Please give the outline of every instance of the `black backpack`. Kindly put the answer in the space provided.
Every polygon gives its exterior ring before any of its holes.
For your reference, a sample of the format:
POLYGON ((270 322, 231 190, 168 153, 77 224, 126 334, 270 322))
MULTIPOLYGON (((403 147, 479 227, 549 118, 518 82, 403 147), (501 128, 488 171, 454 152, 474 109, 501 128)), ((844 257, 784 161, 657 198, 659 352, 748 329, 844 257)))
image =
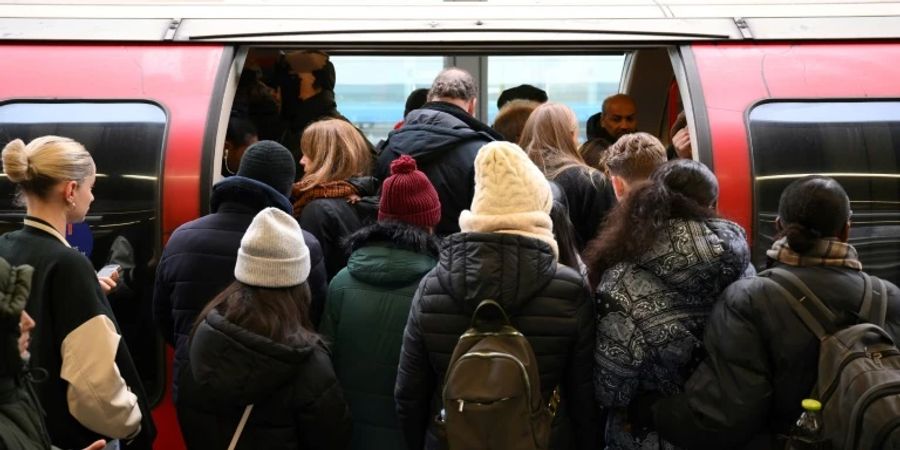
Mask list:
POLYGON ((887 293, 884 281, 877 279, 879 290, 873 291, 873 279, 864 273, 864 291, 862 304, 858 314, 862 322, 840 328, 835 325, 837 317, 797 276, 787 270, 775 268, 760 273, 761 277, 769 279, 790 305, 795 313, 820 342, 820 349, 817 382, 810 397, 819 400, 822 405, 821 413, 823 434, 833 450, 870 450, 900 447, 900 354, 891 336, 883 329, 887 310, 887 293))

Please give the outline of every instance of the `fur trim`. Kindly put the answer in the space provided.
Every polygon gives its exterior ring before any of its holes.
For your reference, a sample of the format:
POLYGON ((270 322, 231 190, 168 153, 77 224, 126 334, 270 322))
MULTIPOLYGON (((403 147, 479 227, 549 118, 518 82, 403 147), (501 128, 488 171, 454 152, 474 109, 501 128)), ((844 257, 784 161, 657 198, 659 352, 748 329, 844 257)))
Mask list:
POLYGON ((352 252, 375 242, 389 242, 395 247, 432 256, 437 259, 439 254, 440 240, 423 229, 400 222, 382 221, 364 227, 345 238, 345 248, 352 252))

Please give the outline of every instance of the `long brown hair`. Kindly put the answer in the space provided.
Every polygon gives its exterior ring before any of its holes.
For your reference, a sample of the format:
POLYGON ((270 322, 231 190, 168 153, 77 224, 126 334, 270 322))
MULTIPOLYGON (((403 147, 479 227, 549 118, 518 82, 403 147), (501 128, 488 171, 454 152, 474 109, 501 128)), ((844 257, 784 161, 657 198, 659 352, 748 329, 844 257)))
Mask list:
POLYGON ((305 174, 300 183, 301 191, 305 191, 324 183, 332 181, 342 181, 355 176, 367 175, 373 160, 368 146, 358 130, 346 121, 339 119, 326 119, 312 123, 304 130, 300 144, 302 153, 310 160, 309 164, 304 168, 305 174))
POLYGON ((578 150, 576 138, 578 127, 577 119, 573 111, 561 103, 547 102, 534 109, 525 124, 519 143, 529 157, 545 175, 548 179, 553 180, 562 172, 571 167, 580 167, 587 171, 593 170, 584 161, 578 150))
POLYGON ((192 337, 199 326, 214 309, 230 322, 256 334, 285 345, 294 346, 316 342, 320 339, 315 332, 310 318, 309 309, 311 294, 307 282, 289 288, 266 288, 247 285, 238 281, 234 281, 209 303, 200 314, 191 332, 192 337))
POLYGON ((641 182, 609 213, 599 235, 587 243, 582 258, 588 267, 591 286, 597 286, 606 270, 621 262, 633 262, 650 249, 670 219, 702 220, 717 217, 714 207, 718 194, 718 183, 711 171, 698 161, 679 159, 664 164, 653 173, 648 181, 641 182))

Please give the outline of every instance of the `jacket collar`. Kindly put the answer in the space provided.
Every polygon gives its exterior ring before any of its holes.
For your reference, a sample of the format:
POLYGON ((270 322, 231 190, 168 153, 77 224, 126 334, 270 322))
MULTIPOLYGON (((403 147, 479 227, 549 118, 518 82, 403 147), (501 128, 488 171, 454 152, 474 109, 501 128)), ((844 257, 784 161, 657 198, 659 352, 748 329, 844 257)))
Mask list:
POLYGON ((437 101, 427 103, 420 109, 424 109, 443 112, 452 116, 464 123, 470 128, 477 132, 482 132, 488 135, 495 140, 504 140, 504 137, 490 127, 475 118, 458 106, 451 103, 437 101))
POLYGON ((214 213, 219 212, 225 203, 236 203, 250 211, 259 211, 267 207, 274 207, 282 210, 288 214, 292 214, 292 205, 286 196, 280 193, 270 186, 254 179, 236 175, 227 178, 214 185, 210 203, 210 210, 214 213))
POLYGON ((26 215, 23 223, 27 227, 42 231, 57 239, 58 240, 67 247, 71 248, 71 245, 66 240, 51 224, 44 220, 33 216, 28 216, 26 215))

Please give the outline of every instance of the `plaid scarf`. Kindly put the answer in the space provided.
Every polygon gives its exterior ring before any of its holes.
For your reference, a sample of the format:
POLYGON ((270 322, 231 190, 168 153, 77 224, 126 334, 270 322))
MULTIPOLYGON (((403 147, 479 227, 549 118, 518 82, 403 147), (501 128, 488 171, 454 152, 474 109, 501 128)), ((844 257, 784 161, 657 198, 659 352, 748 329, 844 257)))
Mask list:
POLYGON ((862 271, 862 265, 858 258, 857 252, 852 245, 833 239, 818 239, 812 249, 805 254, 801 255, 792 250, 789 246, 785 237, 774 242, 771 248, 766 253, 768 257, 788 265, 804 267, 811 266, 838 266, 862 271))
POLYGON ((302 190, 303 186, 303 180, 293 185, 292 189, 293 207, 293 215, 299 219, 304 207, 314 200, 322 198, 348 198, 352 200, 359 197, 356 189, 353 185, 346 181, 335 181, 323 183, 315 186, 307 190, 302 190))

